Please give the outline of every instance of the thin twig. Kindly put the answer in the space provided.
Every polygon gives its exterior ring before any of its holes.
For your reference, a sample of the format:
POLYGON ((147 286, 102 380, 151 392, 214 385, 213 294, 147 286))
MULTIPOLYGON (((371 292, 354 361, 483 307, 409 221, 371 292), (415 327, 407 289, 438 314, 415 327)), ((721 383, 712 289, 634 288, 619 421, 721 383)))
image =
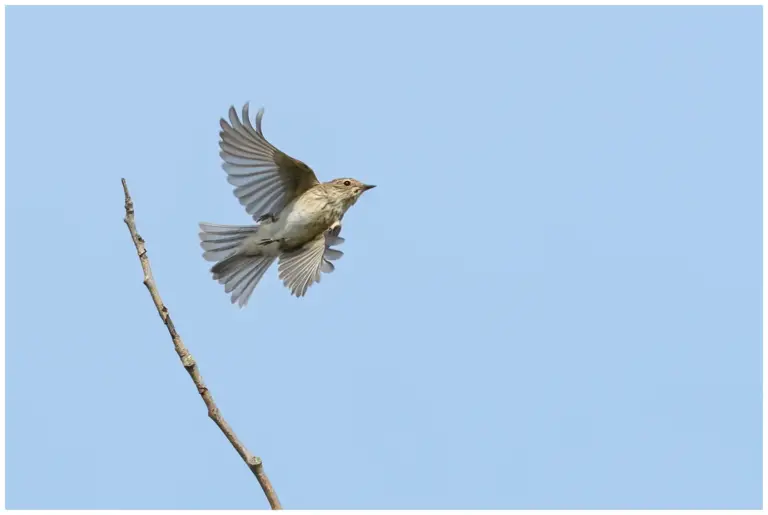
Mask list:
POLYGON ((121 180, 125 195, 125 206, 126 216, 124 220, 130 232, 138 254, 144 274, 143 282, 150 294, 160 316, 167 327, 177 353, 184 367, 192 379, 208 410, 209 417, 215 422, 258 480, 272 509, 282 509, 276 493, 264 471, 261 459, 251 454, 245 446, 238 438, 230 426, 222 416, 210 392, 205 384, 194 359, 185 346, 172 321, 167 308, 163 303, 153 277, 143 238, 137 232, 134 219, 134 209, 125 178, 121 180))

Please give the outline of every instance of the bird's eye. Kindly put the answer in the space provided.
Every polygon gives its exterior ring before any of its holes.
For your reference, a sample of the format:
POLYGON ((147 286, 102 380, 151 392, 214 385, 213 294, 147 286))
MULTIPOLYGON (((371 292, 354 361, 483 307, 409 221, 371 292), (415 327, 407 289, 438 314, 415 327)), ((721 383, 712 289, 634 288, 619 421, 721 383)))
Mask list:
POLYGON ((350 186, 351 182, 349 180, 345 180, 343 184, 346 186, 350 186))

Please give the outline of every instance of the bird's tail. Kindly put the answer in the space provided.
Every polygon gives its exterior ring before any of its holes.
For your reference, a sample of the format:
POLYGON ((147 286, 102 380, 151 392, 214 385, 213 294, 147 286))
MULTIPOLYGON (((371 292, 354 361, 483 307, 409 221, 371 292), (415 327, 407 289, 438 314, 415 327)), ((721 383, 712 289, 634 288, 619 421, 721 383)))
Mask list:
POLYGON ((257 232, 258 226, 231 226, 201 223, 201 245, 205 251, 204 258, 210 261, 219 261, 211 269, 214 279, 225 286, 225 293, 231 293, 231 303, 238 303, 240 307, 244 307, 257 284, 276 258, 272 256, 257 256, 237 254, 237 249, 247 237, 257 232))
POLYGON ((201 242, 201 246, 204 250, 203 256, 206 261, 219 261, 234 254, 238 248, 247 237, 257 233, 260 226, 246 226, 224 225, 208 223, 199 223, 201 231, 199 235, 201 242))
POLYGON ((231 303, 237 303, 241 307, 246 306, 249 298, 257 284, 275 260, 275 256, 261 256, 233 255, 221 261, 212 267, 213 278, 225 286, 225 293, 231 293, 231 303))

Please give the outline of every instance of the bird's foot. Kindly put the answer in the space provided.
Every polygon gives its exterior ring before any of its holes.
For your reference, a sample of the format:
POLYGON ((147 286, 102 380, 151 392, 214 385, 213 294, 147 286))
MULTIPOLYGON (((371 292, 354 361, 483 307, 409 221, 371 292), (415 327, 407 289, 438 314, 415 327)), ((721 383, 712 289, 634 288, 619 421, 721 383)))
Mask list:
POLYGON ((263 239, 259 241, 259 245, 264 246, 271 245, 269 244, 276 243, 282 243, 285 241, 283 237, 279 239, 263 239))
POLYGON ((341 230, 341 223, 337 221, 327 230, 327 233, 332 236, 338 236, 341 230))
POLYGON ((259 217, 257 221, 259 223, 273 223, 277 221, 277 217, 271 213, 267 213, 259 217))

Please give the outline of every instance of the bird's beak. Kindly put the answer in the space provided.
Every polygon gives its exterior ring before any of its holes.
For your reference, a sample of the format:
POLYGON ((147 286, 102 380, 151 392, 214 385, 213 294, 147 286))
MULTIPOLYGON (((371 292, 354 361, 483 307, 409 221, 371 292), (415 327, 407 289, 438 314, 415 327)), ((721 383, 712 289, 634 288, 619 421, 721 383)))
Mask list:
POLYGON ((363 185, 363 191, 366 191, 372 189, 376 187, 376 185, 371 185, 365 184, 367 185, 363 185))

